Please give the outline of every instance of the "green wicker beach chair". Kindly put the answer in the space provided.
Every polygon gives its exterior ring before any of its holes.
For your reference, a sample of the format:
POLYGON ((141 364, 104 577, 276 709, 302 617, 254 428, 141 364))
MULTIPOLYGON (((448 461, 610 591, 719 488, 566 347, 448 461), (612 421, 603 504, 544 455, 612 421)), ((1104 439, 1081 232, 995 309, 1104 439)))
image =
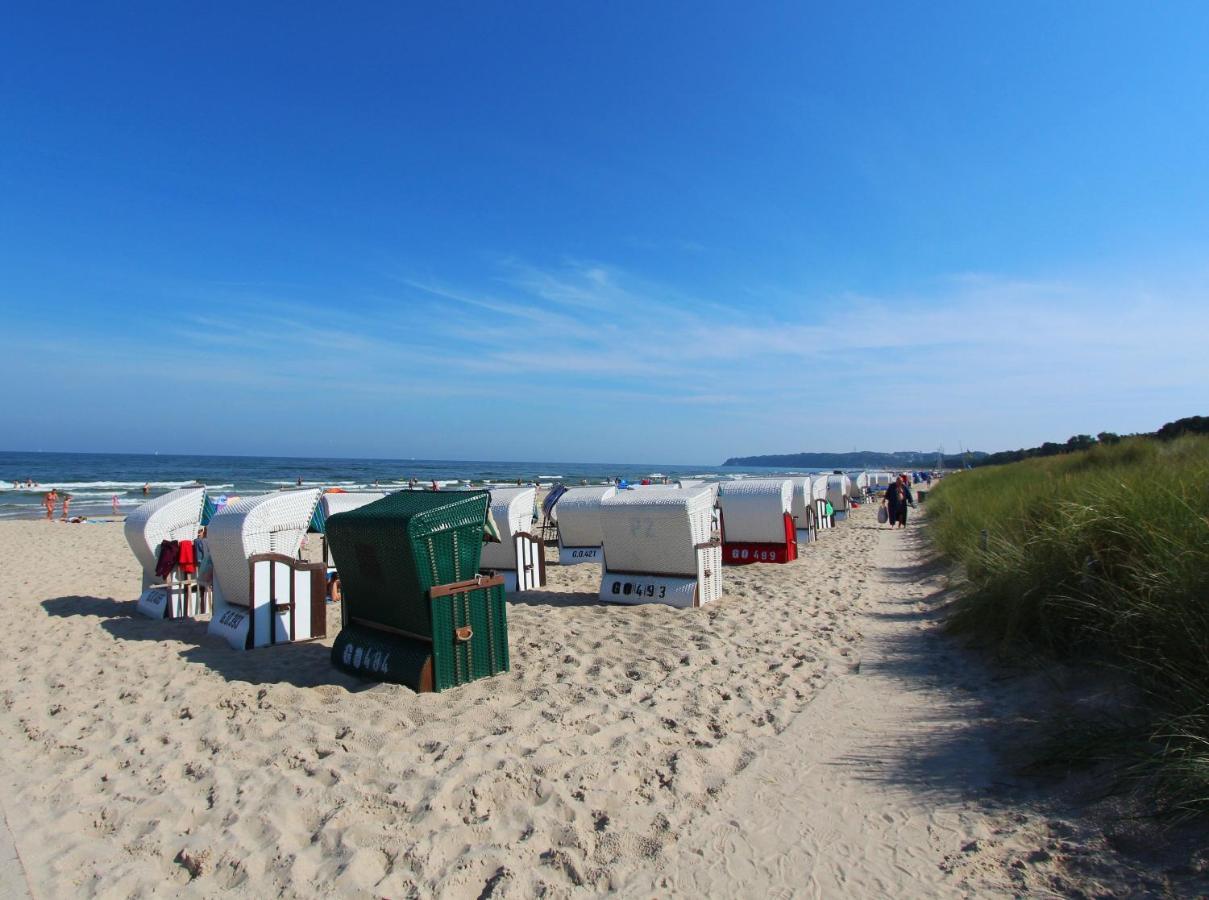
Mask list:
POLYGON ((370 679, 400 683, 419 691, 437 691, 509 670, 509 660, 503 578, 478 575, 489 496, 486 492, 441 493, 401 491, 357 509, 332 515, 326 522, 327 542, 343 583, 343 627, 332 648, 332 662, 338 668, 370 679))

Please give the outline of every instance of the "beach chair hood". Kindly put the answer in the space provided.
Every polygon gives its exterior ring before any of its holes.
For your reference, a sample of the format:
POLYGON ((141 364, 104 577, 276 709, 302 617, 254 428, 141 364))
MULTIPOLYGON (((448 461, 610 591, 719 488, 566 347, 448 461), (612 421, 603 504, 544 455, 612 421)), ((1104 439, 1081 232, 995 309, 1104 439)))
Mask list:
POLYGON ((124 536, 145 573, 153 576, 156 568, 158 548, 166 540, 193 540, 198 536, 206 498, 206 488, 199 486, 178 489, 143 503, 126 517, 124 524, 124 536))
POLYGON ((697 576, 696 546, 710 541, 712 524, 713 492, 707 488, 684 490, 646 491, 621 491, 601 501, 601 529, 607 566, 612 571, 697 576))
POLYGON ((213 516, 207 530, 207 541, 214 567, 214 577, 226 602, 241 606, 250 606, 248 560, 254 555, 272 553, 293 557, 297 556, 320 495, 319 489, 304 489, 240 498, 229 502, 213 516))
POLYGON ((603 540, 600 520, 603 501, 618 494, 614 486, 593 486, 568 489, 559 501, 559 544, 570 547, 599 547, 603 540))
POLYGON ((777 543, 786 541, 785 515, 792 511, 793 483, 788 479, 744 479, 722 485, 718 500, 722 513, 726 542, 760 542, 777 543))

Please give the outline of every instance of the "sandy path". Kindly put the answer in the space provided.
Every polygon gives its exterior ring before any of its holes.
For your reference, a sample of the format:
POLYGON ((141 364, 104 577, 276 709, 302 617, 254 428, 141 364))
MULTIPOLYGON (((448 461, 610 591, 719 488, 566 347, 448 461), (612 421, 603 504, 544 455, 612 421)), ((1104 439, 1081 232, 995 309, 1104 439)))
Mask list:
MULTIPOLYGON (((878 531, 868 605, 859 626, 864 634, 859 669, 830 682, 783 732, 767 741, 752 764, 726 783, 710 812, 691 823, 661 872, 629 883, 627 894, 732 895, 787 897, 962 896, 970 886, 957 882, 950 863, 966 845, 988 832, 988 819, 976 801, 991 789, 999 767, 980 724, 984 712, 970 694, 955 685, 970 662, 929 627, 930 612, 922 601, 940 586, 919 567, 919 540, 912 532, 878 531)), ((983 882, 977 891, 984 896, 990 887, 983 882)))
POLYGON ((27 884, 27 877, 16 847, 15 842, 7 821, 7 809, 8 801, 3 801, 3 796, 7 793, 7 789, 0 785, 0 824, 0 900, 25 900, 30 897, 27 884))

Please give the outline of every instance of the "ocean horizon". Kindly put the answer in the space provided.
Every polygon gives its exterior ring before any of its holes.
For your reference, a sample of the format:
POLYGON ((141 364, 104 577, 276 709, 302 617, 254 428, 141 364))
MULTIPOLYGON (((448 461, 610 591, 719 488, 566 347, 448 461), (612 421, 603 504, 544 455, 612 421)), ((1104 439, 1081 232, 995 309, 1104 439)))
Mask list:
POLYGON ((296 485, 352 490, 400 488, 414 478, 422 484, 438 483, 443 487, 516 483, 602 483, 617 478, 633 481, 649 478, 724 480, 750 475, 809 474, 813 469, 789 470, 764 467, 733 467, 662 463, 583 463, 551 461, 497 461, 162 454, 0 451, 0 519, 43 517, 42 498, 51 487, 73 494, 72 514, 93 516, 113 513, 115 497, 119 514, 127 513, 149 498, 189 484, 202 483, 215 492, 253 495, 296 485))

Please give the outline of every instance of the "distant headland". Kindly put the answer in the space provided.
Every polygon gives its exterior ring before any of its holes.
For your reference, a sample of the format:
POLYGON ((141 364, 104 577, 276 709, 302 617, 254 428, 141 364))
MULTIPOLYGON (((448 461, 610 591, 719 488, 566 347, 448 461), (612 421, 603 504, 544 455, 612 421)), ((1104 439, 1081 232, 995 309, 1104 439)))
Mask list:
POLYGON ((807 452, 736 457, 729 458, 722 465, 727 467, 744 466, 761 467, 817 469, 859 469, 880 468, 907 469, 936 466, 939 458, 941 468, 962 468, 966 462, 973 463, 988 455, 980 451, 973 451, 962 454, 941 455, 934 451, 896 451, 890 452, 854 451, 843 453, 817 453, 807 452))

